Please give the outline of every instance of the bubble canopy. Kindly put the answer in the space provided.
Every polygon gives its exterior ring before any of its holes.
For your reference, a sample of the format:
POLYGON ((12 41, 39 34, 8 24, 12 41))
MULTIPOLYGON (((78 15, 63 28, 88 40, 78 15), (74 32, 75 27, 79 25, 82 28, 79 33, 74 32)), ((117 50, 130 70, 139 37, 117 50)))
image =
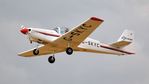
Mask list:
POLYGON ((59 34, 64 34, 70 30, 66 27, 56 27, 52 29, 57 32, 59 34))

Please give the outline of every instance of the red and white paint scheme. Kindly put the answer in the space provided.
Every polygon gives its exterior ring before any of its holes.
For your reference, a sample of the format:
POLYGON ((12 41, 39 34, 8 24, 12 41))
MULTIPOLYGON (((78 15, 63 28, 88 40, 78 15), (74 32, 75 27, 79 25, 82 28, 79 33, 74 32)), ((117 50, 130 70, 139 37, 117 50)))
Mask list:
POLYGON ((35 42, 39 43, 41 45, 35 48, 18 54, 19 56, 28 57, 40 56, 43 55, 51 54, 53 55, 49 57, 48 60, 50 63, 54 63, 55 62, 55 58, 54 54, 66 51, 67 54, 70 55, 74 52, 72 51, 88 52, 104 54, 111 54, 120 56, 123 55, 130 55, 135 53, 131 50, 132 48, 132 43, 134 39, 134 35, 132 31, 126 30, 125 30, 117 41, 113 43, 109 44, 104 44, 97 40, 89 38, 88 37, 103 21, 104 20, 95 17, 91 17, 86 21, 79 25, 73 28, 69 31, 68 28, 65 28, 57 27, 53 29, 48 30, 46 29, 34 28, 26 27, 22 26, 20 31, 21 33, 28 36, 29 38, 30 43, 35 42))

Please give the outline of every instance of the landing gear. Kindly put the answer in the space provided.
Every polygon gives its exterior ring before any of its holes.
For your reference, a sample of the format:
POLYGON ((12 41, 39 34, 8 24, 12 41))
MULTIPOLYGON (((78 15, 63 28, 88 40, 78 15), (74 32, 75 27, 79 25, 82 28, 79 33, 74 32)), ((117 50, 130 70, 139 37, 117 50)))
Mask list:
POLYGON ((70 47, 69 46, 66 50, 66 52, 69 56, 70 55, 73 53, 73 49, 70 47))
POLYGON ((52 57, 51 55, 48 59, 49 63, 54 63, 55 61, 55 59, 54 54, 52 57))
POLYGON ((30 44, 32 44, 32 40, 30 40, 30 44))
POLYGON ((34 49, 33 52, 34 55, 38 55, 39 53, 38 47, 37 49, 34 49))

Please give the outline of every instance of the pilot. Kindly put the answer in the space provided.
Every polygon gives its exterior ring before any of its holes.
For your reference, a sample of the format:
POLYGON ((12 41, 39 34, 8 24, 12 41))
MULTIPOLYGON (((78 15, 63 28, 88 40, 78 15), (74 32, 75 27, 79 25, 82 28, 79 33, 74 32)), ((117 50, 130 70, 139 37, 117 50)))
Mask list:
POLYGON ((65 30, 65 33, 69 31, 69 29, 67 27, 65 30))

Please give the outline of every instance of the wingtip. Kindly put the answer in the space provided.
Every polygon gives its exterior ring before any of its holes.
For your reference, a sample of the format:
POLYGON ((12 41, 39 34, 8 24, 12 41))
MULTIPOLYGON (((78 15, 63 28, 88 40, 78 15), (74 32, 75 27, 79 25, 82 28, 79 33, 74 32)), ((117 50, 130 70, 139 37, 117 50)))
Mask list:
POLYGON ((96 17, 91 17, 91 20, 98 21, 104 22, 102 21, 105 21, 101 19, 96 17))
POLYGON ((22 57, 21 53, 18 53, 17 55, 22 57))
POLYGON ((21 53, 16 54, 21 57, 26 57, 22 55, 23 54, 21 53))
POLYGON ((29 56, 23 55, 20 53, 16 55, 20 56, 18 57, 31 57, 29 56))

